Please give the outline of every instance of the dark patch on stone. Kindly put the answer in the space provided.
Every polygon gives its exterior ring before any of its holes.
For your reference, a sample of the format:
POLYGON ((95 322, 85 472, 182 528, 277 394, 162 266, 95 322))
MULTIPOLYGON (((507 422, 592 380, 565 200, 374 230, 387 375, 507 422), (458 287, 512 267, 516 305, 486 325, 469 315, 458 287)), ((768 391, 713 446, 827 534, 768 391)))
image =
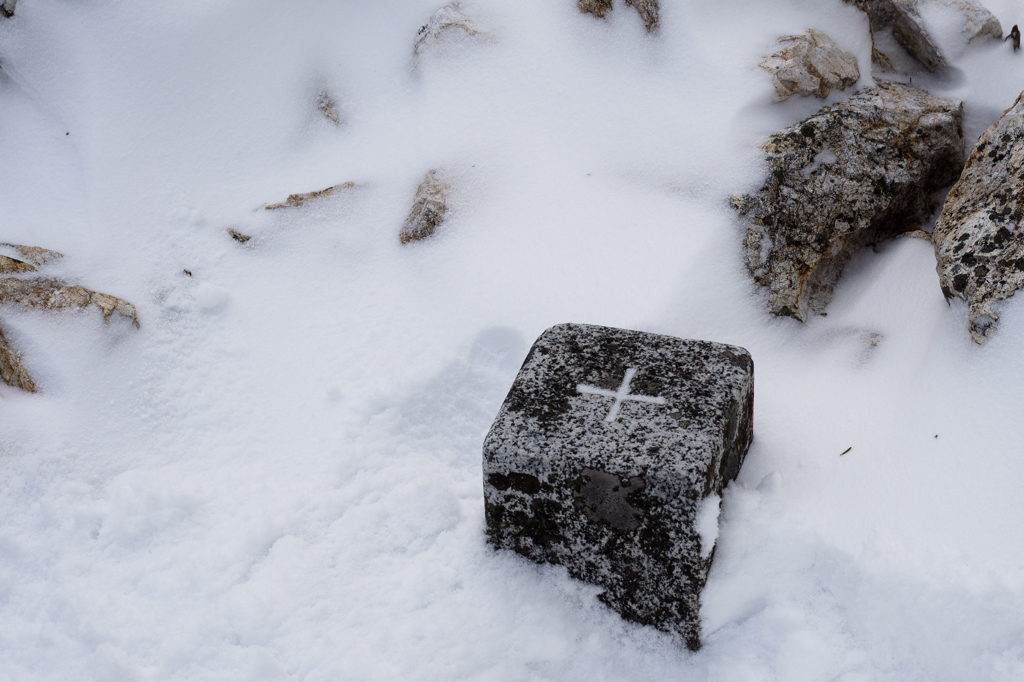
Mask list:
POLYGON ((641 476, 634 476, 624 483, 616 475, 593 469, 585 468, 581 472, 574 489, 574 498, 590 520, 605 522, 615 529, 622 530, 635 530, 640 524, 637 512, 627 501, 628 496, 643 489, 645 482, 641 476))

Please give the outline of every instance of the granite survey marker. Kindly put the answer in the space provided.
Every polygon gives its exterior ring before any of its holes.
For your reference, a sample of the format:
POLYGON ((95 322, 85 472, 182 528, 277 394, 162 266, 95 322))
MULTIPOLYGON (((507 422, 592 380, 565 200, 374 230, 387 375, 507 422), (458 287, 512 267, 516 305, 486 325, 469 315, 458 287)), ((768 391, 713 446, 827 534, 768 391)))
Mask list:
POLYGON ((485 441, 482 455, 488 539, 497 547, 511 549, 534 560, 564 565, 573 576, 604 587, 601 599, 627 619, 677 634, 692 648, 700 647, 699 600, 713 556, 710 548, 701 548, 701 535, 694 526, 704 500, 716 494, 737 475, 752 438, 753 363, 748 351, 733 346, 596 326, 565 324, 546 330, 532 347, 485 441))

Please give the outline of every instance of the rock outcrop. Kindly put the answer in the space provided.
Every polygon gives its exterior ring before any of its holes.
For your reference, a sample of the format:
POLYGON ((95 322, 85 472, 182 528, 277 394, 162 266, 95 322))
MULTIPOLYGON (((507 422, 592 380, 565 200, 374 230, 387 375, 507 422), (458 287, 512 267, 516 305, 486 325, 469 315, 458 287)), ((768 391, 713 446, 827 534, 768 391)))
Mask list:
POLYGON ((956 13, 962 26, 961 33, 967 43, 983 36, 1002 39, 1002 28, 997 18, 980 4, 972 0, 844 0, 857 6, 869 15, 872 31, 881 30, 891 26, 893 36, 908 53, 923 64, 931 71, 936 71, 946 66, 947 62, 929 32, 922 11, 936 10, 956 13))
POLYGON ((910 223, 916 223, 934 207, 930 194, 955 181, 963 167, 962 102, 933 97, 925 91, 901 84, 881 81, 877 87, 863 89, 846 101, 825 108, 799 124, 771 136, 761 147, 767 152, 768 179, 757 192, 731 201, 749 223, 744 242, 746 263, 756 283, 766 288, 769 311, 805 321, 810 313, 823 310, 832 297, 832 288, 850 257, 864 246, 893 236, 910 223))
MULTIPOLYGON (((658 26, 660 18, 660 8, 658 0, 625 0, 626 4, 636 9, 645 25, 648 32, 654 32, 658 26)), ((578 0, 579 12, 592 14, 603 19, 613 8, 612 0, 578 0)))
POLYGON ((285 208, 296 208, 313 199, 324 198, 343 190, 355 188, 355 183, 350 181, 326 188, 322 190, 289 195, 284 202, 265 206, 265 210, 275 210, 285 208))
MULTIPOLYGON (((115 313, 131 320, 135 327, 140 326, 134 305, 119 298, 50 278, 17 276, 37 271, 37 267, 62 257, 59 253, 42 248, 19 245, 3 244, 16 250, 24 257, 24 261, 6 256, 0 256, 0 274, 12 275, 0 278, 0 304, 16 304, 26 308, 54 310, 95 306, 101 311, 105 320, 109 320, 115 313)), ((0 376, 6 384, 31 392, 37 391, 35 384, 21 362, 20 355, 12 347, 0 328, 0 376)))
POLYGON ((450 36, 457 35, 468 37, 480 35, 480 31, 470 17, 464 13, 460 2, 454 0, 433 13, 426 23, 419 29, 414 46, 414 55, 420 55, 424 50, 450 36))
POLYGON ((485 510, 488 540, 498 548, 511 549, 535 561, 564 565, 570 575, 604 588, 599 598, 627 619, 674 633, 692 649, 700 648, 700 595, 711 565, 717 532, 718 497, 724 486, 738 475, 753 436, 754 368, 749 352, 734 346, 589 325, 565 324, 547 329, 531 349, 483 444, 483 466, 485 510))
POLYGON ((830 37, 821 32, 810 29, 804 34, 784 37, 778 40, 780 49, 762 60, 760 67, 772 75, 774 88, 780 102, 794 95, 825 97, 833 89, 844 90, 857 82, 860 76, 857 60, 855 56, 840 49, 830 37))
POLYGON ((943 209, 933 231, 940 285, 946 298, 957 297, 968 302, 969 330, 974 341, 981 344, 995 331, 999 317, 999 303, 1024 287, 1024 92, 1015 103, 983 134, 970 154, 960 178, 948 195, 943 209))
POLYGON ((0 6, 0 16, 4 17, 9 18, 14 16, 17 0, 4 0, 0 6))
POLYGON ((436 229, 443 221, 448 210, 447 199, 450 186, 438 178, 436 170, 430 170, 417 190, 411 210, 400 232, 400 239, 403 244, 424 239, 432 235, 436 229))

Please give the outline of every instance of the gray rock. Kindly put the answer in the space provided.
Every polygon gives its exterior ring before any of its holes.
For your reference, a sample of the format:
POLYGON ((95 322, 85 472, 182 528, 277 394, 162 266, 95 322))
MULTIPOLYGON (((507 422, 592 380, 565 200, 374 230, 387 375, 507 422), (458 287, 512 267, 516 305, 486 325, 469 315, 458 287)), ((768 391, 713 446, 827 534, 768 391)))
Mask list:
POLYGON ((14 16, 17 0, 4 0, 0 6, 0 16, 4 17, 9 18, 14 16))
POLYGON ((534 344, 487 436, 482 450, 487 537, 496 547, 513 550, 533 560, 563 565, 572 576, 603 587, 602 600, 629 620, 675 633, 693 649, 700 647, 699 600, 711 562, 714 534, 702 533, 698 522, 725 485, 737 475, 752 438, 753 363, 747 351, 733 346, 588 325, 563 324, 547 329, 534 344))
MULTIPOLYGON (((654 32, 658 26, 660 18, 659 0, 625 0, 626 4, 637 10, 649 33, 654 32)), ((581 13, 589 13, 603 19, 608 12, 612 11, 613 6, 611 0, 578 0, 578 6, 581 13)))
POLYGON ((780 102, 794 95, 825 97, 833 89, 844 90, 857 82, 860 76, 857 60, 855 56, 840 49, 830 37, 819 31, 808 29, 805 34, 784 37, 777 40, 781 48, 761 61, 760 67, 772 75, 774 88, 780 102))
POLYGON ((979 3, 972 0, 845 0, 868 13, 873 31, 881 30, 891 26, 893 36, 911 55, 933 72, 947 66, 947 62, 928 30, 926 20, 921 12, 938 11, 956 12, 962 27, 961 32, 966 43, 985 36, 1002 39, 1002 29, 998 19, 979 3))
POLYGON ((954 182, 963 166, 962 102, 931 97, 926 91, 896 83, 880 81, 879 87, 864 88, 848 100, 825 108, 801 123, 773 135, 761 146, 767 153, 768 177, 759 191, 731 201, 749 222, 744 242, 746 263, 756 283, 766 288, 768 310, 805 321, 811 312, 823 310, 831 299, 833 287, 850 257, 865 245, 887 239, 932 211, 931 193, 954 182))
POLYGON ((940 283, 946 298, 957 297, 968 302, 969 328, 973 340, 981 345, 994 332, 999 318, 999 302, 1011 296, 1024 285, 1024 92, 1009 109, 982 135, 969 157, 960 179, 949 193, 933 232, 940 283))
POLYGON ((411 210, 400 232, 400 239, 403 244, 424 239, 432 235, 436 229, 443 221, 448 210, 447 199, 450 186, 438 178, 436 170, 430 170, 418 188, 411 210))

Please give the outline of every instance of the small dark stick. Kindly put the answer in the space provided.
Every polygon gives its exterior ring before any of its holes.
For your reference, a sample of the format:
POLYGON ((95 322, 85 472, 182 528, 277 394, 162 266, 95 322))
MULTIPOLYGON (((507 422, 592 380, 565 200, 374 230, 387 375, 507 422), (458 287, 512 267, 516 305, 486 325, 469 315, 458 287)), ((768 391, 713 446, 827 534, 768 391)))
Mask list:
POLYGON ((1021 33, 1020 32, 1017 25, 1014 25, 1011 30, 1008 36, 1003 41, 1012 39, 1013 43, 1012 42, 1014 51, 1020 48, 1021 33))
POLYGON ((840 456, 842 456, 846 454, 852 450, 852 446, 850 447, 849 447, 841 453, 840 452, 840 456))

